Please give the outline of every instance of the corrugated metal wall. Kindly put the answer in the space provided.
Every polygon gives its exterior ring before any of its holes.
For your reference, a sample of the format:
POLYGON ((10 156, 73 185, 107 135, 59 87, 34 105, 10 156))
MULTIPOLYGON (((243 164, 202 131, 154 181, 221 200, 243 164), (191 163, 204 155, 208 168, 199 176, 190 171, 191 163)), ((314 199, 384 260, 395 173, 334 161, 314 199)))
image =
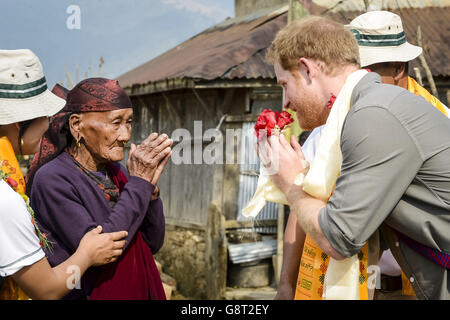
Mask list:
MULTIPOLYGON (((248 122, 243 124, 241 147, 241 169, 239 181, 238 208, 238 213, 237 220, 251 220, 251 218, 244 217, 242 214, 242 210, 251 199, 256 190, 260 165, 259 159, 254 148, 254 144, 258 141, 254 133, 254 122, 248 122)), ((268 202, 255 219, 255 226, 258 226, 258 220, 268 220, 277 219, 278 206, 276 203, 268 202)), ((261 228, 255 227, 254 231, 261 233, 271 234, 275 234, 277 231, 276 227, 267 227, 261 228)))

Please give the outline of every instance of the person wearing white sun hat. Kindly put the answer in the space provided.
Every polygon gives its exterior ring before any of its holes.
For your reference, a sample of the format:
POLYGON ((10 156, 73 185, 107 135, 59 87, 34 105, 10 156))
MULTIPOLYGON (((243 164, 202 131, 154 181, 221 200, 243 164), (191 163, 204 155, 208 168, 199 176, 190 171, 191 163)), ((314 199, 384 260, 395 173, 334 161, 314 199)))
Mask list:
MULTIPOLYGON (((423 51, 421 47, 410 44, 407 40, 403 28, 402 21, 399 15, 386 11, 371 11, 354 18, 347 27, 353 32, 358 43, 360 56, 361 67, 367 68, 376 73, 380 74, 383 83, 400 86, 418 95, 422 96, 435 107, 448 117, 450 116, 448 108, 417 83, 413 78, 408 76, 408 62, 418 57, 423 51)), ((414 292, 408 280, 401 271, 390 250, 383 251, 379 264, 381 275, 381 288, 375 292, 375 299, 406 299, 415 296, 414 292)))
POLYGON ((370 11, 359 16, 352 20, 346 27, 353 32, 358 43, 360 56, 360 62, 361 66, 379 74, 382 78, 383 83, 397 85, 423 97, 442 112, 445 116, 450 117, 450 110, 435 97, 417 83, 413 78, 408 76, 408 62, 413 60, 421 55, 423 51, 421 47, 410 44, 407 40, 403 28, 402 21, 399 15, 386 11, 370 11))
POLYGON ((37 56, 27 49, 22 49, 18 50, 0 50, 0 60, 2 63, 0 67, 0 125, 8 124, 41 117, 47 117, 55 114, 64 107, 65 101, 48 90, 45 75, 44 77, 42 66, 37 56))
POLYGON ((26 299, 26 295, 33 299, 58 299, 71 290, 68 279, 72 273, 67 273, 68 266, 78 266, 82 274, 92 265, 100 265, 114 261, 121 255, 125 240, 120 240, 128 234, 124 231, 101 234, 102 228, 98 226, 85 234, 76 252, 64 262, 52 268, 45 257, 42 246, 52 247, 46 239, 46 235, 41 233, 25 192, 25 183, 16 156, 19 155, 34 154, 37 150, 40 138, 48 128, 48 117, 55 114, 64 107, 65 101, 48 90, 46 81, 39 58, 31 50, 22 50, 0 50, 0 277, 5 278, 0 295, 0 299, 26 299), (17 288, 17 284, 24 290, 25 295, 17 288))
POLYGON ((361 68, 378 63, 387 62, 405 62, 413 60, 423 52, 422 48, 411 44, 406 40, 406 36, 403 29, 401 18, 396 14, 386 11, 370 11, 355 18, 345 27, 350 28, 358 42, 359 47, 361 68))

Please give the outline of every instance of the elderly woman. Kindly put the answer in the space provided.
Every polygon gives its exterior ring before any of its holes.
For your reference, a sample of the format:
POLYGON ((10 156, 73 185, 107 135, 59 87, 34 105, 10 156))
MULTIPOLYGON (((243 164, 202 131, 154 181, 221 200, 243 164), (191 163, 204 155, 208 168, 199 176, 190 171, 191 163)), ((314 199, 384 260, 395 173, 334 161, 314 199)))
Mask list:
POLYGON ((53 268, 49 265, 41 246, 51 246, 46 239, 33 218, 34 214, 29 206, 27 197, 24 193, 25 183, 16 156, 34 154, 42 135, 48 128, 48 118, 60 110, 66 103, 48 90, 40 61, 34 53, 27 49, 20 50, 0 50, 0 125, 0 279, 5 279, 0 289, 0 299, 16 300, 33 299, 58 299, 69 292, 68 284, 73 276, 67 273, 68 267, 76 265, 80 275, 91 265, 99 265, 114 261, 122 252, 125 241, 120 239, 126 236, 126 231, 109 234, 100 234, 101 228, 92 226, 92 230, 82 237, 77 250, 72 251, 73 255, 53 268))
POLYGON ((50 124, 51 148, 41 147, 41 156, 46 161, 37 161, 42 165, 32 178, 31 201, 43 230, 54 243, 53 254, 49 254, 50 264, 57 264, 73 253, 83 234, 93 226, 101 224, 105 232, 124 230, 128 231, 127 243, 121 258, 106 267, 89 269, 81 280, 81 288, 73 290, 65 299, 165 299, 162 283, 152 255, 160 249, 164 240, 165 226, 162 204, 156 184, 170 157, 172 141, 165 135, 151 134, 139 147, 132 144, 126 168, 118 163, 124 156, 124 146, 130 140, 133 110, 130 100, 117 81, 100 78, 91 78, 81 82, 68 93, 64 113, 50 124))

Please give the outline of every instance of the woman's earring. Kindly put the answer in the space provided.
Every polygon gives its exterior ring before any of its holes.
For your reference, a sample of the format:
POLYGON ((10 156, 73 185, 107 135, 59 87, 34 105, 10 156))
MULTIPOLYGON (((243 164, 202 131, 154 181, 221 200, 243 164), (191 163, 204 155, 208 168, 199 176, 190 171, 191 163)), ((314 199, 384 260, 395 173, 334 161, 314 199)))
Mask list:
POLYGON ((24 142, 22 137, 20 141, 21 147, 22 148, 23 148, 24 142))

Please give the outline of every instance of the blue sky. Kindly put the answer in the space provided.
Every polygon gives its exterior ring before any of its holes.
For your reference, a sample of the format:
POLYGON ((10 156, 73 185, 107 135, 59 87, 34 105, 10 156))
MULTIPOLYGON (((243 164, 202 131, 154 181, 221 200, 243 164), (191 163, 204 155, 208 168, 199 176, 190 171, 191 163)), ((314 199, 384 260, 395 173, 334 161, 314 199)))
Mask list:
POLYGON ((87 71, 89 76, 99 76, 100 57, 104 58, 101 77, 114 78, 148 61, 209 27, 234 15, 234 0, 38 0, 0 0, 0 49, 17 49, 28 48, 37 54, 43 65, 50 89, 55 83, 63 81, 67 87, 66 66, 75 83, 78 65, 78 79, 81 80, 87 71), (68 29, 66 22, 73 14, 66 11, 71 4, 80 8, 80 29, 68 29))

